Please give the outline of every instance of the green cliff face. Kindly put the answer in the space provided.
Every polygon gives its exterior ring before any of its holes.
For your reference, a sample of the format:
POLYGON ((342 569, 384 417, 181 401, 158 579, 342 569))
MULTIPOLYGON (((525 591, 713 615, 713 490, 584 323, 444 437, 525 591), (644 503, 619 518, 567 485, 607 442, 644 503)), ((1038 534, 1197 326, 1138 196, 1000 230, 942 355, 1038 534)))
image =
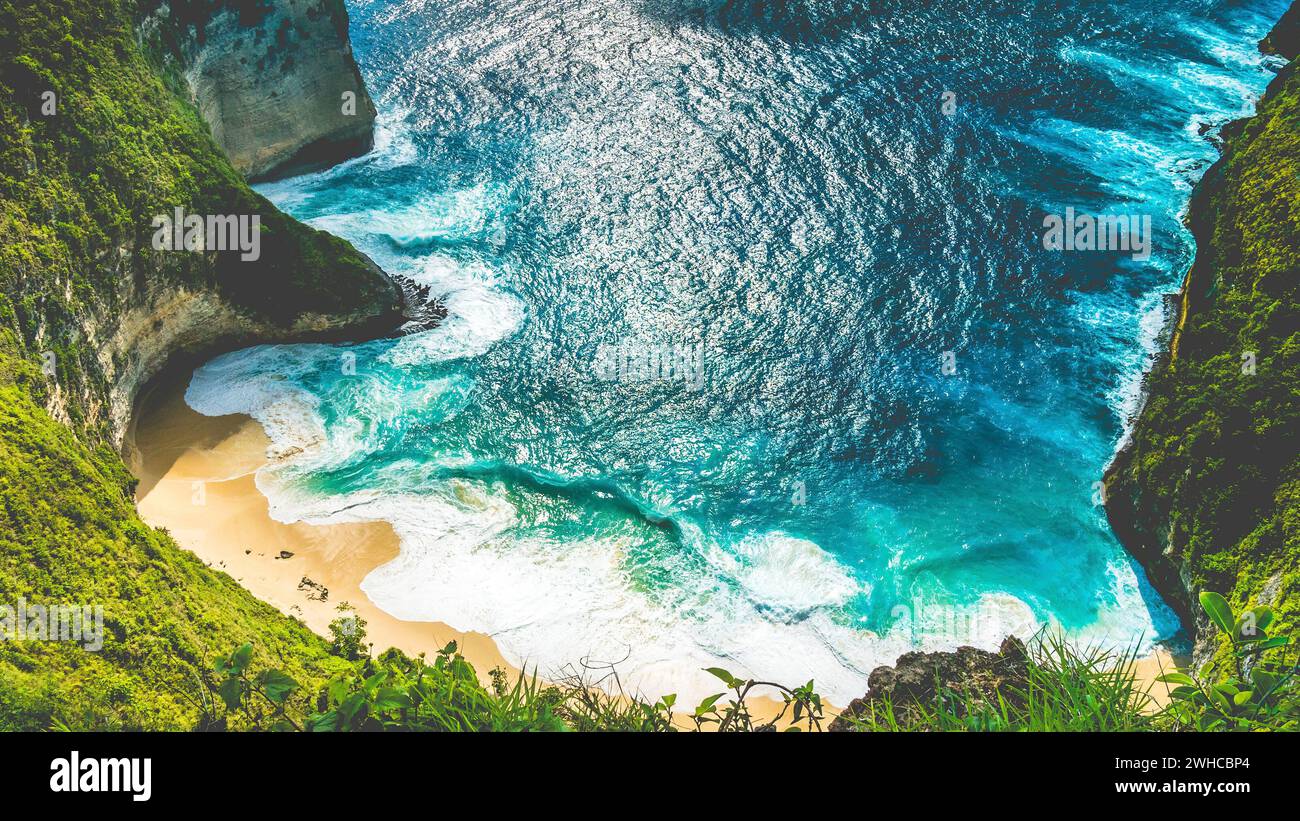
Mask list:
POLYGON ((278 666, 302 683, 318 682, 347 668, 341 660, 328 655, 326 643, 297 622, 252 597, 227 575, 213 570, 136 516, 132 498, 133 481, 115 452, 104 446, 92 447, 31 401, 31 387, 44 379, 37 370, 9 355, 0 360, 10 370, 0 375, 0 603, 15 609, 21 599, 29 605, 102 605, 104 634, 103 648, 91 653, 73 641, 0 641, 0 730, 38 730, 64 726, 74 729, 187 729, 195 725, 204 689, 195 674, 210 667, 213 658, 253 636, 262 664, 278 666))
POLYGON ((0 326, 13 332, 23 356, 33 360, 53 353, 49 406, 56 417, 119 442, 135 391, 176 352, 197 353, 249 341, 293 338, 311 334, 369 333, 396 325, 401 302, 400 290, 351 244, 293 221, 249 188, 214 143, 207 126, 187 100, 190 93, 167 49, 164 26, 136 27, 142 13, 127 0, 4 0, 0 5, 0 33, 5 43, 0 83, 0 326), (180 206, 189 214, 259 215, 261 256, 252 262, 231 251, 194 253, 153 250, 151 220, 180 206))
MULTIPOLYGON (((1270 86, 1254 117, 1225 128, 1224 154, 1197 187, 1187 218, 1197 240, 1197 259, 1185 282, 1181 314, 1167 356, 1147 379, 1148 398, 1127 447, 1117 458, 1107 475, 1107 511, 1115 531, 1197 636, 1197 661, 1207 661, 1216 650, 1208 624, 1194 603, 1199 590, 1221 591, 1235 604, 1270 604, 1278 613, 1280 626, 1294 628, 1300 605, 1300 302, 1300 61, 1294 60, 1270 86)), ((1300 22, 1294 8, 1265 43, 1266 50, 1295 45, 1300 22)))
MULTIPOLYGON (((68 641, 0 641, 0 727, 187 727, 196 715, 194 670, 251 638, 270 661, 309 682, 330 672, 324 644, 300 624, 278 614, 141 522, 132 507, 132 481, 117 454, 137 390, 170 359, 258 341, 377 333, 397 324, 403 298, 394 283, 350 244, 288 218, 251 190, 219 149, 194 104, 166 26, 157 23, 157 3, 122 0, 0 0, 0 603, 102 604, 107 625, 104 649, 91 653, 68 641), (237 251, 155 251, 153 218, 179 206, 189 213, 260 215, 260 257, 246 262, 237 251)), ((208 3, 259 14, 269 2, 208 3)), ((346 18, 328 29, 346 45, 346 18)), ((317 9, 342 11, 341 3, 328 0, 317 9)))

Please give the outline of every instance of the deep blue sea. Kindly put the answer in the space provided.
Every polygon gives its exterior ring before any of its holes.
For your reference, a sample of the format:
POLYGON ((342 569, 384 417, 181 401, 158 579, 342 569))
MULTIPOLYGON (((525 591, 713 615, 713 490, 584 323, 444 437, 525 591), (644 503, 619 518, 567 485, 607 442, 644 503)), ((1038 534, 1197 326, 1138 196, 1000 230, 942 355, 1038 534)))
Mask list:
POLYGON ((258 188, 289 213, 349 239, 386 269, 426 283, 449 311, 440 328, 367 344, 266 346, 226 355, 197 370, 186 397, 202 413, 250 412, 268 427, 277 460, 257 476, 277 519, 322 522, 388 519, 402 538, 402 556, 366 577, 365 593, 389 613, 492 634, 510 659, 550 673, 569 664, 610 662, 647 694, 704 692, 708 665, 817 687, 839 703, 862 693, 869 670, 909 649, 996 644, 1006 634, 1058 629, 1083 642, 1127 647, 1171 637, 1178 624, 1108 529, 1096 484, 1123 435, 1165 308, 1195 250, 1180 221, 1193 182, 1217 154, 1200 129, 1248 114, 1273 72, 1255 45, 1285 8, 1286 0, 1123 2, 668 2, 664 0, 351 0, 354 53, 381 114, 374 151, 335 169, 258 188), (1123 252, 1053 252, 1042 247, 1043 217, 1065 211, 1151 216, 1150 259, 1123 252), (609 351, 689 351, 686 370, 609 368, 609 351))

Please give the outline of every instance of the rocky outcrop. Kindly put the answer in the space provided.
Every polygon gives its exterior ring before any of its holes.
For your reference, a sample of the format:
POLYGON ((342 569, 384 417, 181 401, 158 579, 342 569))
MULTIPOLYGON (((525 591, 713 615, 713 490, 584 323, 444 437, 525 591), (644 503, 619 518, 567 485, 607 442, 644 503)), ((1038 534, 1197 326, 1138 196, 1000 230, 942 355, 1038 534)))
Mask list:
POLYGON ((238 210, 259 212, 271 229, 263 239, 261 259, 244 262, 236 250, 197 254, 154 250, 146 245, 126 245, 102 260, 100 273, 113 288, 109 300, 79 302, 68 322, 43 328, 37 339, 41 347, 61 346, 77 351, 81 364, 66 377, 51 380, 45 408, 56 418, 76 428, 78 418, 103 432, 114 448, 122 447, 136 397, 147 382, 171 363, 196 362, 228 349, 273 342, 370 338, 393 332, 405 321, 407 293, 365 256, 340 239, 302 226, 257 196, 238 210))
MULTIPOLYGON (((1222 157, 1202 176, 1189 205, 1187 223, 1197 243, 1197 256, 1184 281, 1177 318, 1168 335, 1168 348, 1144 381, 1144 404, 1128 439, 1105 473, 1106 512, 1114 532, 1146 571, 1154 587, 1175 610, 1194 641, 1194 665, 1211 660, 1217 651, 1213 630, 1196 602, 1201 590, 1222 592, 1237 606, 1268 603, 1278 613, 1279 625, 1292 626, 1300 609, 1300 419, 1293 394, 1300 377, 1300 224, 1295 211, 1300 195, 1300 66, 1294 61, 1271 83, 1254 116, 1222 128, 1222 157)), ((1294 57, 1300 45, 1300 7, 1294 5, 1260 48, 1294 57)))
MULTIPOLYGON (((867 695, 851 702, 829 726, 830 731, 855 731, 858 727, 857 718, 870 715, 874 709, 888 704, 901 725, 907 725, 908 715, 918 707, 932 711, 940 694, 960 694, 974 702, 997 703, 999 697, 1014 704, 1026 687, 1028 658, 1024 644, 1016 637, 1006 637, 996 654, 965 645, 952 652, 911 652, 900 656, 893 667, 879 666, 869 675, 867 695)), ((964 707, 965 701, 955 700, 949 705, 959 713, 964 707)))
POLYGON ((393 331, 404 321, 407 298, 396 282, 344 240, 301 224, 252 191, 238 171, 264 174, 306 161, 331 161, 368 143, 374 112, 351 59, 342 0, 101 0, 47 0, 21 6, 2 21, 7 49, 0 63, 0 211, 4 215, 5 241, 0 244, 0 354, 35 362, 44 380, 31 386, 36 400, 55 418, 91 440, 121 446, 137 391, 172 359, 194 359, 236 346, 292 340, 371 337, 393 331), (239 238, 199 232, 203 239, 190 248, 158 241, 156 221, 179 213, 202 220, 227 219, 239 224, 239 238), (343 114, 339 100, 346 90, 357 93, 356 115, 343 114), (257 238, 257 249, 228 247, 257 238), (186 103, 191 100, 202 110, 211 128, 186 103))
POLYGON ((348 19, 343 0, 166 0, 142 21, 142 28, 164 30, 174 58, 178 60, 192 99, 234 167, 251 180, 266 179, 321 168, 370 150, 376 112, 353 58, 348 33, 348 19))
POLYGON ((121 450, 136 400, 145 384, 168 365, 195 364, 221 351, 271 342, 360 338, 391 332, 403 317, 397 310, 374 313, 364 306, 349 314, 302 313, 285 326, 243 312, 213 289, 191 289, 168 283, 156 288, 112 322, 107 334, 100 339, 93 326, 87 325, 87 340, 95 341, 101 367, 109 378, 109 395, 103 413, 113 446, 121 450))

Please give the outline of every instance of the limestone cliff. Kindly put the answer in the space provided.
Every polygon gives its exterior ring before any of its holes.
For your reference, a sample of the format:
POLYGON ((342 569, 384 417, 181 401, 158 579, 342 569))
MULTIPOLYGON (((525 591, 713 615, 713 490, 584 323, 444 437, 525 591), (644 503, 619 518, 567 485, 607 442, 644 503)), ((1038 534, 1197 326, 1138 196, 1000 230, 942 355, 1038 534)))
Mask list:
MULTIPOLYGON (((1195 600, 1202 589, 1223 592, 1235 605, 1268 604, 1277 611, 1280 625, 1293 626, 1300 607, 1300 327, 1300 67, 1294 59, 1271 84, 1254 117, 1223 128, 1223 157, 1202 177, 1189 206, 1188 223, 1197 241, 1197 257, 1184 282, 1180 312, 1166 354, 1147 377, 1145 403, 1127 444, 1106 472, 1106 507, 1111 526, 1194 637, 1197 665, 1215 657, 1214 633, 1195 600)), ((1294 6, 1260 47, 1295 59, 1300 37, 1300 15, 1294 6)))
POLYGON ((192 100, 236 169, 251 179, 264 179, 327 166, 370 150, 376 112, 353 58, 348 35, 348 16, 342 0, 164 0, 141 21, 145 36, 158 31, 172 59, 178 60, 192 100))
POLYGON ((0 338, 4 352, 41 364, 46 376, 39 400, 53 416, 82 433, 120 445, 136 391, 172 357, 205 355, 229 346, 324 336, 364 336, 389 331, 401 322, 404 296, 395 283, 349 243, 294 221, 252 190, 220 149, 190 98, 206 108, 215 130, 245 158, 249 170, 279 168, 302 159, 304 149, 367 140, 373 113, 347 51, 346 18, 340 0, 210 0, 159 5, 131 0, 3 0, 0 32, 13 47, 0 64, 0 338), (254 260, 228 249, 171 250, 154 247, 153 220, 180 207, 188 214, 259 217, 260 254, 254 260), (258 89, 222 85, 212 73, 224 66, 239 76, 245 61, 250 72, 262 61, 266 80, 258 89), (358 115, 347 120, 338 107, 339 89, 358 89, 358 115), (278 50, 258 43, 268 37, 287 44, 278 50), (263 138, 275 140, 268 152, 253 148, 263 138))

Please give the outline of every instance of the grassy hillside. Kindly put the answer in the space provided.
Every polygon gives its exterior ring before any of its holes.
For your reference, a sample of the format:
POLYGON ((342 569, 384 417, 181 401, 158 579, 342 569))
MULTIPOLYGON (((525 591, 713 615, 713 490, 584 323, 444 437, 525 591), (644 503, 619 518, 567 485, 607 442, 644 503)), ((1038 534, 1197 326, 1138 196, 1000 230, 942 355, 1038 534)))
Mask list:
POLYGON ((226 575, 207 569, 165 535, 141 523, 132 506, 133 481, 111 448, 103 408, 110 375, 99 357, 100 345, 124 311, 177 289, 214 291, 254 324, 288 328, 304 313, 350 318, 393 316, 398 298, 394 287, 348 243, 295 222, 250 190, 220 153, 177 80, 167 26, 154 26, 142 46, 134 22, 144 11, 129 0, 0 0, 0 604, 31 603, 97 604, 105 607, 108 633, 104 650, 93 654, 70 642, 0 641, 0 729, 71 727, 187 728, 197 719, 198 670, 208 670, 214 656, 253 638, 261 662, 275 665, 306 682, 322 680, 343 662, 328 655, 326 642, 246 593, 226 575), (262 259, 240 264, 235 253, 158 253, 149 248, 151 217, 180 204, 192 213, 259 213, 263 222, 262 259), (38 367, 46 350, 56 353, 57 373, 50 379, 38 367), (56 408, 72 427, 55 422, 46 407, 56 408))
POLYGON ((207 568, 163 533, 146 526, 135 514, 132 497, 133 482, 116 453, 103 446, 91 447, 43 411, 30 396, 43 377, 8 351, 0 357, 0 599, 11 606, 21 597, 32 603, 98 604, 105 608, 105 644, 100 652, 88 652, 78 643, 63 641, 0 641, 0 729, 42 729, 57 725, 91 729, 172 729, 192 727, 197 717, 198 671, 210 669, 213 657, 254 636, 262 662, 278 666, 305 683, 336 673, 345 663, 328 655, 326 642, 252 597, 228 576, 207 568))
MULTIPOLYGON (((1134 431, 1131 446, 1117 460, 1109 477, 1108 510, 1117 532, 1147 569, 1163 595, 1189 618, 1199 590, 1222 591, 1236 607, 1255 602, 1271 604, 1283 626, 1294 627, 1300 610, 1300 72, 1294 61, 1272 84, 1255 117, 1227 128, 1225 153, 1197 188, 1188 217, 1198 241, 1197 260, 1186 281, 1182 312, 1169 357, 1149 378, 1149 398, 1134 431)), ((1205 634, 1208 622, 1201 616, 1198 633, 1205 634)), ((1214 648, 1203 644, 1201 657, 1214 648)))

